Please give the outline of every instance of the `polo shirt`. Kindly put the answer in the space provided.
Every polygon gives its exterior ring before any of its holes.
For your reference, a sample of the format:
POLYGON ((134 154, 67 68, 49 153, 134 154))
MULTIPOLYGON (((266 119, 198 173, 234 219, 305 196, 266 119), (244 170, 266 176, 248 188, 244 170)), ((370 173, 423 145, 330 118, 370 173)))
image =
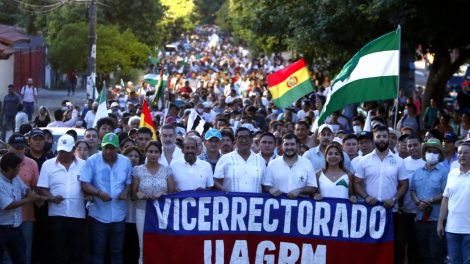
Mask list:
POLYGON ((80 173, 79 181, 89 183, 99 190, 108 193, 112 199, 111 201, 105 202, 98 198, 94 199, 93 203, 89 208, 89 215, 100 222, 105 223, 119 222, 124 221, 127 213, 127 201, 118 199, 119 195, 124 191, 127 186, 131 184, 131 178, 132 166, 129 159, 125 156, 118 154, 116 160, 112 166, 105 161, 102 153, 97 153, 88 158, 80 173))
MULTIPOLYGON (((422 200, 427 200, 438 195, 443 193, 447 182, 447 177, 448 171, 446 167, 441 164, 437 164, 436 167, 430 170, 423 166, 417 169, 412 173, 413 175, 410 181, 410 191, 415 191, 418 198, 422 200)), ((433 209, 427 221, 437 221, 439 217, 440 209, 440 204, 432 204, 433 209)), ((421 220, 423 215, 422 210, 416 210, 416 220, 421 220)))
POLYGON ((398 181, 403 180, 407 180, 408 176, 402 159, 397 155, 388 150, 388 152, 382 161, 377 154, 377 150, 374 151, 364 156, 359 162, 355 174, 356 177, 363 179, 367 194, 374 197, 382 202, 386 200, 392 199, 397 192, 398 181))
POLYGON ((48 203, 48 216, 59 216, 77 218, 85 218, 85 210, 83 192, 82 194, 79 178, 81 170, 85 163, 85 161, 77 158, 73 161, 68 170, 55 158, 53 158, 44 162, 39 177, 37 186, 39 187, 48 188, 50 192, 53 196, 61 196, 65 199, 57 204, 52 202, 48 203))
POLYGON ((224 179, 223 185, 226 190, 230 192, 240 192, 261 193, 261 185, 266 167, 264 159, 252 152, 247 160, 243 159, 236 150, 222 156, 217 163, 214 174, 214 179, 224 179))
POLYGON ((204 188, 213 187, 214 185, 212 167, 208 162, 198 159, 197 159, 193 165, 190 164, 184 160, 178 160, 174 162, 170 165, 174 180, 177 188, 182 191, 189 190, 194 190, 200 188, 204 188))
POLYGON ((21 200, 25 193, 26 193, 27 187, 22 181, 19 177, 15 177, 11 180, 7 179, 1 171, 0 174, 0 225, 11 225, 14 227, 19 227, 22 222, 22 211, 21 207, 16 208, 11 210, 5 210, 6 207, 15 201, 21 200))
POLYGON ((267 167, 264 180, 263 181, 263 185, 273 187, 279 189, 283 193, 288 193, 293 190, 301 188, 306 186, 317 187, 317 183, 315 175, 313 169, 312 165, 309 160, 300 156, 299 155, 297 160, 291 168, 286 162, 283 157, 279 157, 271 161, 267 167))
POLYGON ((448 197, 448 212, 446 228, 446 232, 461 234, 470 234, 470 186, 470 170, 465 173, 460 171, 460 167, 450 171, 444 191, 443 196, 448 197))
MULTIPOLYGON (((320 146, 317 146, 317 147, 309 149, 308 151, 304 153, 303 157, 309 159, 313 166, 313 170, 318 171, 324 169, 326 165, 326 163, 324 155, 320 150, 320 146)), ((351 162, 349 156, 343 151, 344 160, 344 164, 345 168, 349 170, 351 166, 351 162)))

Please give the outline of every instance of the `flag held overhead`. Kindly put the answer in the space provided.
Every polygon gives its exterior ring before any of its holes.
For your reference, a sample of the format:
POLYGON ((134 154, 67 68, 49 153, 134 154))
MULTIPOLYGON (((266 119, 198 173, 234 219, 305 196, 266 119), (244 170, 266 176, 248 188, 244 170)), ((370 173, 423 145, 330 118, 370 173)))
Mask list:
POLYGON ((325 103, 318 118, 316 119, 312 130, 323 124, 327 116, 334 112, 343 108, 348 105, 370 101, 392 99, 397 97, 397 92, 399 80, 400 35, 400 27, 396 30, 386 34, 368 43, 362 48, 345 64, 340 72, 332 82, 331 90, 328 95, 325 103))
POLYGON ((142 110, 139 127, 145 127, 149 128, 152 132, 152 140, 156 140, 157 138, 156 133, 151 115, 146 99, 143 100, 142 110))
POLYGON ((314 91, 312 82, 306 65, 304 59, 300 59, 287 67, 267 76, 267 80, 272 99, 275 105, 279 108, 286 108, 302 97, 314 91))

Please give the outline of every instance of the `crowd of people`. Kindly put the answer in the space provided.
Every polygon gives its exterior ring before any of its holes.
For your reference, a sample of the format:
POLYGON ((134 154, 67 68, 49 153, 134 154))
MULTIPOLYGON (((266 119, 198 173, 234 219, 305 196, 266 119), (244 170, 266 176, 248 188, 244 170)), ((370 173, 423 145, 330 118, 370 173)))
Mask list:
MULTIPOLYGON (((108 117, 94 121, 98 105, 90 99, 83 110, 64 100, 51 119, 47 107, 41 107, 36 118, 15 128, 15 133, 1 146, 0 179, 0 263, 141 263, 143 254, 143 227, 147 200, 154 201, 166 194, 189 190, 210 190, 228 192, 268 193, 276 197, 283 194, 292 199, 303 197, 319 200, 329 197, 347 199, 352 203, 363 202, 373 205, 380 203, 394 210, 395 263, 444 263, 448 256, 451 264, 470 263, 470 151, 469 88, 467 83, 457 101, 461 109, 439 109, 434 101, 421 115, 421 87, 409 98, 397 98, 401 113, 396 130, 393 125, 392 102, 371 102, 350 106, 334 113, 316 131, 311 131, 313 122, 325 103, 325 90, 330 84, 328 74, 318 66, 312 67, 312 78, 317 91, 299 100, 286 109, 279 109, 272 103, 265 76, 291 63, 280 55, 256 57, 242 47, 233 45, 229 36, 219 33, 215 27, 204 26, 180 40, 177 51, 160 52, 157 63, 148 67, 151 73, 165 72, 167 107, 162 110, 157 104, 150 104, 157 140, 150 129, 139 125, 142 101, 154 102, 154 88, 147 84, 137 87, 130 83, 108 88, 108 117), (70 127, 69 131, 54 142, 49 127, 70 127), (207 126, 189 126, 194 111, 207 126), (83 139, 79 138, 73 128, 85 128, 83 139), (369 124, 364 121, 368 112, 372 118, 369 124)), ((10 89, 7 103, 20 105, 28 103, 10 89)), ((5 118, 17 115, 9 108, 3 109, 3 130, 7 130, 5 118)))

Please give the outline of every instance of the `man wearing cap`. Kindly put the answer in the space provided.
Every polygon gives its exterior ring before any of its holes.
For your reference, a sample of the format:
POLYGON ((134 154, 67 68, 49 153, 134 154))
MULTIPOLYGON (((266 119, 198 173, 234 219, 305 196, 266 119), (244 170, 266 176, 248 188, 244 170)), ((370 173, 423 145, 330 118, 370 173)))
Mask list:
MULTIPOLYGON (((332 142, 334 137, 333 128, 328 124, 322 124, 318 129, 317 136, 319 143, 317 147, 310 149, 302 156, 309 159, 312 164, 315 171, 321 170, 321 169, 325 168, 325 163, 324 152, 327 146, 332 142)), ((344 160, 344 164, 347 169, 351 168, 350 167, 350 160, 348 155, 343 151, 344 160)))
POLYGON ((161 131, 160 137, 162 144, 162 154, 159 160, 159 163, 165 166, 170 166, 173 161, 178 160, 184 160, 183 154, 180 148, 176 146, 176 129, 171 125, 166 124, 162 126, 161 131))
POLYGON ((470 257, 470 194, 469 190, 470 184, 470 142, 463 142, 458 149, 458 160, 461 167, 451 170, 448 175, 447 182, 443 195, 437 228, 438 235, 442 238, 445 234, 447 242, 448 252, 451 263, 470 263, 470 257), (447 218, 447 221, 444 233, 444 222, 447 218))
POLYGON ((443 145, 446 150, 445 158, 443 162, 444 165, 449 169, 450 169, 452 163, 457 160, 457 156, 455 143, 458 139, 455 133, 451 132, 448 132, 444 134, 444 136, 443 145))
MULTIPOLYGON (((369 205, 375 205, 378 201, 383 202, 385 207, 390 208, 394 207, 400 199, 402 199, 408 189, 408 176, 402 159, 390 151, 389 146, 389 132, 387 126, 379 126, 374 131, 374 142, 376 149, 370 153, 361 158, 355 170, 354 183, 354 187, 356 194, 364 199, 369 205)), ((403 263, 405 257, 399 254, 400 250, 396 250, 395 260, 399 263, 403 263)), ((395 219, 398 216, 394 215, 395 219)))
POLYGON ((222 135, 220 131, 216 129, 211 128, 205 133, 204 138, 205 153, 204 151, 198 158, 209 163, 211 165, 212 171, 213 172, 214 172, 216 165, 218 161, 222 155, 220 152, 221 145, 222 135))
POLYGON ((253 140, 251 132, 248 128, 240 127, 235 134, 236 142, 236 150, 222 156, 216 166, 214 174, 215 186, 218 190, 233 192, 244 192, 261 193, 261 185, 265 169, 265 160, 251 151, 251 147, 253 140))
POLYGON ((26 156, 32 159, 37 163, 39 172, 41 170, 42 166, 45 161, 54 157, 51 153, 45 151, 44 146, 45 148, 45 136, 44 132, 40 129, 39 128, 35 128, 30 131, 28 138, 29 147, 27 151, 25 153, 26 156))
POLYGON ((20 164, 22 161, 18 156, 13 153, 6 153, 0 161, 0 247, 0 262, 4 263, 4 251, 8 253, 13 263, 26 263, 26 242, 22 233, 21 227, 22 223, 22 207, 33 202, 37 201, 40 197, 32 191, 17 177, 20 164))
POLYGON ((415 260, 416 263, 444 263, 445 258, 444 249, 444 241, 439 238, 436 233, 442 195, 446 186, 448 170, 441 163, 444 159, 445 151, 439 140, 433 138, 422 144, 422 147, 418 147, 410 146, 418 141, 411 136, 407 139, 410 152, 410 159, 418 156, 423 158, 424 164, 411 172, 412 176, 410 179, 410 191, 412 200, 416 207, 415 229, 421 260, 415 260), (414 152, 419 151, 419 156, 414 152))
POLYGON ((32 115, 34 112, 34 103, 37 102, 37 97, 38 93, 37 88, 33 86, 33 82, 32 78, 28 78, 27 83, 27 85, 23 86, 20 92, 23 102, 25 112, 28 116, 29 121, 33 120, 32 119, 32 115))
MULTIPOLYGON (((38 166, 35 161, 25 156, 25 149, 27 145, 26 138, 22 135, 17 133, 13 133, 10 137, 8 141, 8 151, 16 154, 22 161, 20 165, 18 175, 20 178, 29 189, 36 190, 37 181, 39 176, 38 166)), ((33 237, 33 223, 35 220, 33 204, 27 204, 22 207, 22 217, 23 222, 21 228, 26 244, 26 257, 27 263, 31 263, 31 257, 33 237)))
POLYGON ((131 182, 131 176, 132 166, 128 158, 118 153, 119 144, 119 140, 117 135, 113 133, 108 133, 103 136, 101 145, 102 147, 102 152, 88 158, 80 173, 81 188, 84 193, 94 197, 94 202, 89 208, 89 214, 91 222, 90 232, 91 230, 91 259, 90 263, 104 263, 105 256, 109 255, 111 259, 111 263, 123 263, 122 251, 123 247, 125 230, 125 220, 127 212, 127 201, 128 193, 131 182))
POLYGON ((172 172, 171 178, 175 183, 176 191, 195 190, 208 189, 212 189, 214 185, 213 172, 209 163, 203 160, 198 159, 196 154, 197 152, 197 141, 192 137, 185 137, 183 144, 183 148, 184 160, 177 160, 171 163, 170 167, 172 172))
POLYGON ((38 181, 39 192, 43 195, 47 197, 48 205, 48 229, 49 227, 48 239, 49 247, 47 248, 49 257, 48 263, 81 263, 83 252, 83 238, 85 219, 85 212, 84 199, 79 180, 80 172, 86 161, 74 157, 74 138, 69 135, 63 135, 58 139, 57 152, 57 157, 48 160, 43 164, 38 181))
POLYGON ((17 113, 17 108, 20 103, 21 105, 21 100, 20 98, 15 91, 13 85, 8 85, 8 91, 7 95, 5 95, 2 108, 3 108, 2 113, 3 118, 2 121, 2 141, 6 141, 6 134, 8 129, 14 130, 15 128, 15 117, 17 113))
POLYGON ((283 156, 277 158, 270 162, 267 167, 265 177, 263 180, 263 191, 269 193, 274 196, 278 196, 283 193, 287 194, 291 198, 295 199, 299 196, 308 196, 314 194, 318 186, 312 165, 309 160, 298 155, 298 151, 300 147, 300 141, 293 133, 289 133, 284 135, 282 140, 283 156))
POLYGON ((122 113, 120 109, 119 108, 119 103, 115 102, 112 102, 110 106, 110 109, 108 110, 108 114, 112 114, 116 115, 119 119, 122 117, 122 113))

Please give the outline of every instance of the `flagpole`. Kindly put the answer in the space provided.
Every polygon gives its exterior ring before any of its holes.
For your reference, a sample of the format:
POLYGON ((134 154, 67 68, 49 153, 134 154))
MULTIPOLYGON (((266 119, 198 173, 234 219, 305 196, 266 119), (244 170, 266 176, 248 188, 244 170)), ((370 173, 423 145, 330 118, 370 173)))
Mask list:
POLYGON ((398 66, 398 72, 397 91, 397 95, 395 105, 394 124, 393 128, 396 129, 397 127, 397 120, 398 110, 399 102, 398 104, 399 96, 400 77, 400 65, 401 57, 400 59, 401 45, 401 27, 399 24, 397 29, 399 34, 398 39, 399 37, 399 44, 398 42, 399 47, 398 66))

